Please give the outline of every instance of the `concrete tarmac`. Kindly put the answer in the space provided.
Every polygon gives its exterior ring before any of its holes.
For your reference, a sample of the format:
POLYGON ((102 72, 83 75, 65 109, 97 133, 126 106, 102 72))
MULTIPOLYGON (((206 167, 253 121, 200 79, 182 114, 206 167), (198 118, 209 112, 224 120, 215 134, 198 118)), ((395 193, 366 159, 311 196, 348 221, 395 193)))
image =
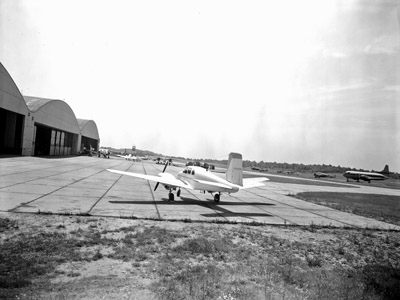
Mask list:
MULTIPOLYGON (((290 197, 298 192, 317 191, 395 195, 400 197, 400 190, 363 186, 359 188, 281 183, 268 182, 262 187, 243 190, 230 195, 222 194, 220 203, 216 204, 211 194, 192 191, 182 190, 181 197, 172 202, 168 202, 168 191, 161 185, 154 192, 155 183, 140 179, 108 172, 106 168, 155 175, 161 172, 164 166, 150 161, 138 162, 127 161, 121 158, 73 157, 63 158, 13 157, 0 159, 0 211, 8 212, 72 214, 87 214, 100 216, 143 218, 173 220, 257 222, 268 224, 305 225, 328 225, 338 227, 374 228, 400 230, 398 226, 343 212, 290 197)), ((177 174, 182 168, 169 165, 167 172, 177 174)))

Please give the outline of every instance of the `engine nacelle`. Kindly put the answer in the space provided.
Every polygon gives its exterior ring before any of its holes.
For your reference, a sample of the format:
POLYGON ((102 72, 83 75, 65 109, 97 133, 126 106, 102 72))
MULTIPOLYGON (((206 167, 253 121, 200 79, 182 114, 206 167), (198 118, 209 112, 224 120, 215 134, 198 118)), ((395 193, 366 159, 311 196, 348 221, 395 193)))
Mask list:
POLYGON ((166 190, 176 190, 176 187, 172 187, 168 185, 163 185, 166 190))

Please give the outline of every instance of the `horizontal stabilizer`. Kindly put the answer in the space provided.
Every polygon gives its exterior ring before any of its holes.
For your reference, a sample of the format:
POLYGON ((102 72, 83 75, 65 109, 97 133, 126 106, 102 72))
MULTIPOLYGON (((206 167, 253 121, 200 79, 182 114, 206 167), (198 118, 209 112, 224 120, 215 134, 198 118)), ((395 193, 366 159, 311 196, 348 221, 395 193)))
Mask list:
POLYGON ((268 181, 269 179, 265 177, 258 177, 256 178, 247 178, 243 179, 243 187, 242 185, 241 189, 246 189, 251 188, 264 186, 263 182, 268 181))

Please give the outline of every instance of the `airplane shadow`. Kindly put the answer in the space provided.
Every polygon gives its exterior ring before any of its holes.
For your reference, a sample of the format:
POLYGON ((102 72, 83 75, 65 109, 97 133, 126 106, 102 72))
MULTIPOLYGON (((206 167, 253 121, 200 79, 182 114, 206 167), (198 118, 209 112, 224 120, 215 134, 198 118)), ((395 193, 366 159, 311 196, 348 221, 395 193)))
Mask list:
POLYGON ((216 211, 215 213, 205 214, 201 214, 201 216, 206 217, 212 218, 229 217, 241 217, 245 218, 258 217, 272 217, 273 215, 267 213, 257 212, 233 212, 225 208, 227 206, 235 207, 236 206, 275 206, 275 204, 259 202, 245 202, 223 201, 216 203, 212 200, 208 201, 193 199, 194 198, 181 197, 181 201, 170 201, 166 198, 162 198, 162 200, 150 201, 141 200, 137 201, 136 200, 128 201, 125 200, 121 201, 109 201, 109 203, 116 204, 129 204, 160 205, 184 205, 182 206, 196 205, 207 208, 212 209, 216 211))
POLYGON ((151 201, 147 200, 131 200, 133 201, 125 200, 120 201, 116 200, 109 201, 109 203, 116 204, 133 204, 152 205, 156 204, 157 205, 199 205, 204 207, 217 206, 223 205, 224 206, 249 206, 247 205, 256 206, 274 206, 276 205, 271 203, 255 202, 245 202, 223 201, 216 203, 213 201, 208 201, 193 199, 191 198, 181 197, 182 202, 178 200, 170 201, 166 198, 163 198, 160 200, 151 201))

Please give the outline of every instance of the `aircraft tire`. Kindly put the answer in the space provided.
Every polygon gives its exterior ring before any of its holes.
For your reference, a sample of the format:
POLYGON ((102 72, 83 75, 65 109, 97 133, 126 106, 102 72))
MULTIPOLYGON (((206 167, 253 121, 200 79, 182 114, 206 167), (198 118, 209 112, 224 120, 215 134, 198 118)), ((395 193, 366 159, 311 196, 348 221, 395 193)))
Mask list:
POLYGON ((181 192, 180 188, 177 192, 177 197, 180 197, 181 192))
POLYGON ((214 201, 217 203, 219 203, 220 199, 220 195, 219 194, 215 194, 214 197, 214 201))
POLYGON ((173 193, 169 193, 168 197, 169 195, 169 201, 174 201, 174 194, 173 193))

